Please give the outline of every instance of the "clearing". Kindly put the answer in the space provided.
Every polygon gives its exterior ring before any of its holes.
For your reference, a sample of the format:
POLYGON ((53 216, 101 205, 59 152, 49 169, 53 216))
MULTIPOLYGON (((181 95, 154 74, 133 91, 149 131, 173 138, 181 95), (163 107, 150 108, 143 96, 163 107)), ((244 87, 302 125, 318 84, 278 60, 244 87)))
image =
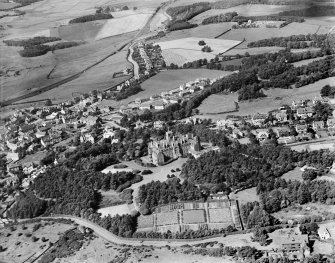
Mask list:
POLYGON ((288 180, 292 180, 303 181, 302 176, 303 170, 302 172, 300 167, 297 167, 293 170, 288 172, 281 176, 283 177, 280 178, 287 180, 288 182, 288 180))
POLYGON ((237 193, 236 194, 232 192, 229 196, 231 199, 235 199, 240 202, 239 203, 240 206, 245 203, 249 202, 253 202, 255 201, 259 202, 259 198, 257 195, 256 191, 256 187, 254 187, 240 191, 237 193))
POLYGON ((119 205, 113 206, 101 208, 97 210, 98 213, 102 213, 101 214, 102 217, 110 215, 112 217, 116 216, 117 214, 121 215, 130 214, 133 209, 133 206, 125 204, 123 204, 119 205))

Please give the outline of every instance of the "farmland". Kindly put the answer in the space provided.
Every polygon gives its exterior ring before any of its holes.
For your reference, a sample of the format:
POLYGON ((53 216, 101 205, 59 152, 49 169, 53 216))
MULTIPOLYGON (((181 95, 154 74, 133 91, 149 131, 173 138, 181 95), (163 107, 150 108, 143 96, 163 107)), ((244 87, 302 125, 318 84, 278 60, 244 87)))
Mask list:
POLYGON ((192 37, 188 38, 183 38, 175 40, 161 42, 157 43, 162 49, 162 54, 165 60, 168 65, 172 63, 176 64, 180 66, 187 62, 192 62, 192 61, 205 58, 209 60, 215 57, 215 54, 223 53, 232 48, 240 43, 240 41, 236 41, 219 39, 201 38, 192 37), (209 53, 207 52, 202 52, 201 49, 202 47, 197 43, 201 40, 205 41, 206 45, 210 46, 213 51, 209 53))

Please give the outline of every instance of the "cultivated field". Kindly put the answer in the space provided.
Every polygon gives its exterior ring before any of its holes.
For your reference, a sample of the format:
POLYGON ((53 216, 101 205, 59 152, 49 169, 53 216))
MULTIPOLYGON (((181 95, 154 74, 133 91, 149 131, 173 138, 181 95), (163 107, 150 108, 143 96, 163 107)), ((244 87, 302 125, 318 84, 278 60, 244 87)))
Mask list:
POLYGON ((0 262, 6 262, 19 263, 23 262, 33 255, 42 253, 48 246, 48 243, 57 241, 62 233, 69 229, 74 227, 72 225, 62 224, 57 223, 53 224, 46 222, 37 231, 33 232, 33 226, 36 224, 26 224, 27 229, 22 229, 22 225, 15 226, 16 230, 12 231, 8 228, 0 230, 0 245, 7 249, 4 252, 0 253, 0 262), (26 234, 30 234, 37 237, 39 239, 34 243, 31 236, 26 237, 26 234), (40 239, 43 237, 47 238, 47 242, 44 242, 40 239))
POLYGON ((209 60, 215 57, 215 54, 223 53, 237 45, 240 44, 240 41, 224 40, 220 39, 201 38, 192 37, 188 38, 184 38, 156 43, 162 48, 162 54, 167 65, 169 65, 172 63, 182 66, 184 63, 206 58, 208 60, 209 60), (201 40, 205 41, 206 45, 210 46, 213 51, 209 53, 210 52, 202 52, 201 50, 202 46, 197 43, 201 40))
POLYGON ((150 14, 136 14, 118 18, 110 19, 106 22, 98 33, 95 39, 98 40, 109 37, 126 33, 138 30, 142 28, 146 23, 150 17, 152 15, 150 14))
POLYGON ((99 32, 103 27, 106 23, 108 21, 102 20, 98 21, 94 21, 83 23, 68 24, 68 25, 61 26, 57 28, 52 29, 51 34, 51 36, 59 37, 65 40, 71 41, 82 40, 86 41, 93 40, 94 40, 99 32))
POLYGON ((202 46, 201 46, 197 43, 202 40, 205 41, 206 45, 210 46, 211 47, 213 51, 211 51, 215 54, 223 53, 232 48, 240 43, 240 41, 231 40, 223 39, 214 39, 206 38, 193 37, 189 38, 184 38, 176 40, 167 41, 155 43, 158 44, 162 49, 163 50, 175 49, 192 50, 201 51, 202 46))
POLYGON ((237 101, 237 94, 234 93, 226 95, 212 95, 205 100, 203 102, 198 108, 201 115, 197 115, 202 118, 210 118, 214 120, 225 118, 227 115, 232 114, 242 116, 252 115, 256 113, 267 113, 272 110, 276 109, 283 105, 291 104, 293 100, 308 99, 313 99, 320 96, 320 91, 322 87, 328 84, 334 85, 335 81, 335 76, 330 78, 324 79, 297 89, 274 89, 268 90, 264 92, 268 97, 263 98, 250 101, 239 102, 239 110, 238 112, 223 114, 218 114, 214 115, 208 113, 218 113, 210 107, 216 103, 216 108, 220 108, 220 112, 230 111, 232 109, 231 102, 237 101), (216 96, 222 96, 221 100, 216 96))

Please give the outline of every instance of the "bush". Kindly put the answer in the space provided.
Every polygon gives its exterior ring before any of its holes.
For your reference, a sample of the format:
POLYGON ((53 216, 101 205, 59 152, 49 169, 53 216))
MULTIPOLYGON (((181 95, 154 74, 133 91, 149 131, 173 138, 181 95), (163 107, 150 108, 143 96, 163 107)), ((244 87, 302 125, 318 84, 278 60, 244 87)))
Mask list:
POLYGON ((42 225, 39 223, 38 223, 33 226, 33 230, 32 231, 34 232, 38 230, 42 225))
POLYGON ((212 50, 210 46, 206 45, 201 49, 203 52, 212 52, 212 50))
POLYGON ((313 169, 307 169, 303 172, 302 176, 303 180, 309 181, 308 180, 312 181, 312 180, 316 179, 317 175, 317 172, 313 169))
POLYGON ((32 57, 41 56, 45 54, 49 51, 50 51, 50 47, 45 45, 37 45, 35 46, 25 46, 24 49, 19 51, 20 56, 25 57, 32 57))
POLYGON ((150 170, 143 170, 141 174, 144 175, 152 174, 153 172, 150 170))
POLYGON ((32 241, 34 242, 38 241, 38 238, 36 236, 32 236, 32 241))

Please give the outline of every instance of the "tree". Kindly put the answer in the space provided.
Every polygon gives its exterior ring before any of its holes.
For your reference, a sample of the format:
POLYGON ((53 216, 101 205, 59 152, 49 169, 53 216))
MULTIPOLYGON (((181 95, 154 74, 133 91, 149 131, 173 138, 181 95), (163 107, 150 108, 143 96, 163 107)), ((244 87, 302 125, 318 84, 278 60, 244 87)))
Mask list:
POLYGON ((302 174, 302 176, 303 180, 308 181, 308 180, 311 181, 315 179, 316 179, 317 175, 317 172, 313 169, 306 169, 302 174))
POLYGON ((259 242, 261 246, 265 246, 267 244, 268 234, 268 233, 265 228, 262 228, 258 226, 254 229, 253 234, 253 238, 252 236, 253 241, 255 241, 259 242))
POLYGON ((45 106, 51 106, 52 105, 52 101, 49 99, 47 99, 45 103, 45 106))
POLYGON ((197 43, 201 46, 205 46, 206 44, 204 40, 201 40, 197 43))

